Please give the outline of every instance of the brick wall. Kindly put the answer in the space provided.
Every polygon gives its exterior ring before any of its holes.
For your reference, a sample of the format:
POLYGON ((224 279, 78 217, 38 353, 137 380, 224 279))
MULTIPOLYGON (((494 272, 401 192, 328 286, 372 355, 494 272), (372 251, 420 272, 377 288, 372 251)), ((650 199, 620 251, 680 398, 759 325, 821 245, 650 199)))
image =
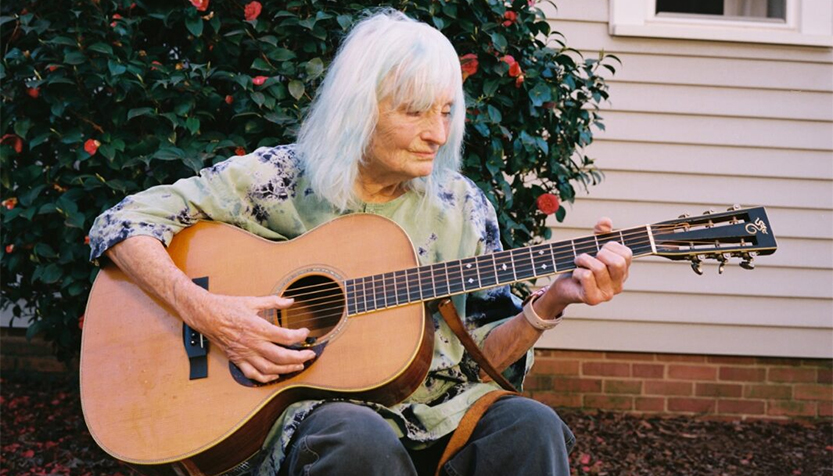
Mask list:
POLYGON ((16 328, 0 328, 0 372, 4 373, 11 372, 19 372, 45 374, 52 374, 63 373, 77 368, 77 360, 68 364, 60 362, 53 354, 51 346, 42 339, 38 338, 28 341, 25 336, 26 329, 16 328))
MULTIPOLYGON (((527 395, 552 406, 643 413, 692 415, 696 414, 718 419, 775 419, 833 417, 833 361, 820 359, 795 359, 578 351, 536 350, 536 362, 525 389, 527 395)), ((4 373, 17 371, 30 373, 53 374, 77 370, 77 361, 67 365, 52 357, 50 345, 39 339, 27 342, 24 330, 3 328, 0 332, 0 370, 4 373)))
POLYGON ((536 362, 525 388, 527 395, 552 406, 644 413, 703 415, 717 419, 772 419, 833 417, 833 361, 824 359, 799 359, 579 351, 536 350, 536 362))

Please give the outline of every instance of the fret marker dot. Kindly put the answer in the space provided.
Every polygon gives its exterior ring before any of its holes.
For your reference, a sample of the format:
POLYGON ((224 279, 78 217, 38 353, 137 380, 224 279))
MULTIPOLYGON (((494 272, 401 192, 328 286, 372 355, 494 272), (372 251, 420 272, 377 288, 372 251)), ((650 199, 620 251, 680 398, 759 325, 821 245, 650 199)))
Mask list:
POLYGON ((545 264, 541 266, 543 268, 541 269, 546 269, 547 267, 547 265, 545 264))
POLYGON ((467 264, 466 267, 468 269, 469 269, 473 266, 471 264, 467 264))
POLYGON ((545 253, 543 251, 538 251, 540 252, 537 254, 542 255, 545 253))
POLYGON ((507 265, 505 264, 502 265, 502 270, 505 271, 508 269, 507 265))
POLYGON ((468 283, 471 284, 473 283, 473 278, 469 278, 468 283))

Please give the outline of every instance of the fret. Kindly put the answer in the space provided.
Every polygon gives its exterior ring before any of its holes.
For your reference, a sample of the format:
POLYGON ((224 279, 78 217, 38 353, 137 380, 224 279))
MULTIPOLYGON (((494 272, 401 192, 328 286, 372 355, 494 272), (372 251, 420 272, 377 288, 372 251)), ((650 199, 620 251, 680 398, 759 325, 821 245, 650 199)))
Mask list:
POLYGON ((406 270, 406 279, 408 290, 408 302, 419 302, 421 299, 419 284, 418 269, 416 268, 413 268, 406 270))
POLYGON ((516 280, 523 280, 535 277, 535 274, 529 250, 525 249, 517 249, 511 251, 513 258, 516 280))
POLYGON ((557 269, 563 271, 567 271, 575 269, 575 260, 576 256, 574 243, 569 239, 569 244, 566 242, 555 243, 553 246, 553 253, 555 260, 557 269))
POLYGON ((360 278, 357 282, 356 286, 357 296, 357 313, 362 313, 366 312, 367 308, 367 303, 365 283, 365 278, 360 278))
POLYGON ((616 236, 620 234, 616 232, 610 232, 612 233, 607 233, 595 236, 599 250, 605 246, 608 242, 619 242, 621 245, 621 241, 616 236))
POLYGON ((515 281, 514 269, 514 265, 512 262, 511 252, 506 251, 502 251, 492 255, 495 262, 497 281, 500 284, 507 284, 515 281))
POLYGON ((465 291, 464 280, 462 270, 462 265, 458 260, 453 262, 450 262, 446 268, 446 272, 449 277, 448 283, 449 285, 449 294, 459 294, 465 291))
POLYGON ((539 276, 548 275, 554 273, 552 266, 552 257, 549 251, 550 246, 547 244, 543 244, 539 245, 536 245, 529 248, 535 276, 539 276))
POLYGON ((517 273, 517 268, 515 264, 513 250, 510 250, 509 253, 511 263, 511 267, 513 274, 514 278, 514 282, 518 280, 517 273))
POLYGON ((433 275, 431 271, 431 265, 419 267, 420 291, 420 295, 422 300, 430 299, 436 296, 435 289, 433 286, 433 275))
POLYGON ((445 263, 439 263, 431 265, 431 271, 434 288, 434 297, 445 296, 449 294, 449 284, 447 278, 447 271, 445 263))
POLYGON ((480 287, 478 274, 476 264, 476 258, 465 258, 467 259, 460 260, 464 289, 466 291, 474 290, 480 287))
POLYGON ((598 245, 596 241, 595 236, 591 236, 587 237, 578 238, 573 240, 574 245, 577 252, 577 256, 581 254, 585 254, 595 255, 598 251, 598 245))
POLYGON ((394 277, 396 297, 396 301, 397 305, 401 305, 409 302, 408 289, 408 284, 406 278, 406 271, 403 270, 394 272, 394 277))
POLYGON ((385 307, 392 307, 398 305, 396 292, 396 288, 394 280, 394 272, 390 272, 383 275, 383 284, 385 300, 385 307))
POLYGON ((497 283, 496 269, 494 267, 494 261, 491 255, 483 255, 476 257, 476 266, 478 270, 478 274, 480 279, 480 287, 483 288, 495 286, 497 283))
POLYGON ((347 314, 352 315, 357 313, 356 303, 355 288, 355 280, 345 280, 345 288, 347 300, 347 314))
POLYGON ((548 243, 549 247, 548 251, 550 256, 553 268, 553 272, 558 272, 558 267, 556 262, 555 255, 552 243, 548 243))
POLYGON ((627 234, 623 244, 631 249, 635 256, 650 254, 652 251, 651 237, 647 227, 639 227, 626 230, 627 234))
POLYGON ((383 279, 383 275, 376 275, 372 277, 374 293, 374 310, 379 309, 386 307, 385 300, 385 293, 383 279))

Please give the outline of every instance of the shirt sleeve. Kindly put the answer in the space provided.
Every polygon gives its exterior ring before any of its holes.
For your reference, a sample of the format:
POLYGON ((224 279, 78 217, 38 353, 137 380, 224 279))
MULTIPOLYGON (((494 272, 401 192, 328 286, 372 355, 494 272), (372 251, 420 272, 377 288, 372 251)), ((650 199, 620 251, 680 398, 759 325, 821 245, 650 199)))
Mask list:
POLYGON ((175 234, 201 220, 212 220, 232 224, 269 239, 280 239, 284 237, 260 224, 257 218, 260 206, 255 195, 251 194, 253 178, 263 166, 260 153, 256 152, 250 155, 232 158, 201 171, 198 176, 179 180, 173 184, 157 186, 127 197, 118 204, 97 217, 90 231, 91 260, 96 260, 108 249, 127 238, 135 236, 152 236, 168 246, 175 234))

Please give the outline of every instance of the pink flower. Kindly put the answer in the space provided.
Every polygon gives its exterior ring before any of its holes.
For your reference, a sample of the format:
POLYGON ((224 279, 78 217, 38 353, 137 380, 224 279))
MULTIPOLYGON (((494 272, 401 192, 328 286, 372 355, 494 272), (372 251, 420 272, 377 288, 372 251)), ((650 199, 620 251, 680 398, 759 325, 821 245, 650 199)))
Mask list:
POLYGON ((208 8, 209 4, 209 0, 190 0, 190 3, 199 11, 206 11, 208 8))
POLYGON ((257 76, 252 79, 253 84, 259 86, 265 83, 265 81, 269 78, 265 76, 257 76))
POLYGON ((85 142, 84 147, 84 149, 87 153, 91 155, 95 155, 98 149, 101 144, 98 140, 90 139, 89 139, 85 142))
POLYGON ((10 244, 5 247, 5 252, 8 254, 12 253, 14 249, 14 245, 12 244, 10 244))
POLYGON ((504 14, 505 21, 502 23, 504 27, 508 27, 510 26, 517 21, 517 13, 516 13, 512 11, 506 11, 504 14))
POLYGON ((23 148, 23 144, 22 139, 18 136, 14 134, 6 134, 0 138, 0 143, 4 143, 11 142, 12 147, 16 153, 21 153, 23 148))
POLYGON ((231 105, 233 102, 233 96, 229 95, 227 95, 224 100, 227 104, 231 105))
POLYGON ((253 1, 245 5, 244 11, 245 21, 253 21, 258 18, 262 10, 262 6, 260 2, 256 1, 253 1))
POLYGON ((122 19, 122 16, 120 14, 116 13, 117 14, 113 14, 112 18, 113 20, 110 25, 110 26, 114 28, 117 26, 117 22, 116 20, 122 19))
POLYGON ((470 76, 476 73, 478 69, 479 64, 477 59, 477 55, 473 53, 469 53, 460 57, 462 74, 463 82, 470 76))
POLYGON ((536 205, 539 211, 543 213, 548 215, 557 212, 560 207, 559 198, 555 195, 550 193, 546 193, 539 196, 536 201, 536 205))
POLYGON ((39 97, 39 89, 37 88, 27 88, 27 94, 31 97, 35 99, 39 97))
POLYGON ((2 206, 9 210, 10 210, 14 209, 18 202, 17 198, 16 197, 12 197, 12 198, 7 199, 2 202, 2 206))
POLYGON ((242 147, 237 147, 235 150, 235 154, 239 156, 246 155, 246 150, 242 147))

